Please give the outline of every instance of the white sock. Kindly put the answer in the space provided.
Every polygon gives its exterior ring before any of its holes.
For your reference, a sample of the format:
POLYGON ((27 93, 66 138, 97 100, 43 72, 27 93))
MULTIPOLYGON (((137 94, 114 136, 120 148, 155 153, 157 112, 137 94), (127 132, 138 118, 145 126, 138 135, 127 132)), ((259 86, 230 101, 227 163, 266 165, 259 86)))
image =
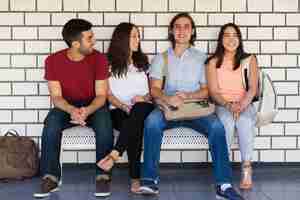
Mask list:
POLYGON ((226 183, 221 185, 221 189, 223 192, 227 189, 232 187, 233 186, 229 183, 226 183))

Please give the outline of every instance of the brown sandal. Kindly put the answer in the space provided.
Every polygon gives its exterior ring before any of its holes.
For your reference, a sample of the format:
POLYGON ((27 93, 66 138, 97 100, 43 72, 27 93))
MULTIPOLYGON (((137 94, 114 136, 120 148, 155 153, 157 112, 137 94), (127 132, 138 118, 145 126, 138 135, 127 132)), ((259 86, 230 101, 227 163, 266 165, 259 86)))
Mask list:
POLYGON ((130 191, 135 194, 141 194, 140 185, 141 187, 140 183, 140 180, 138 179, 131 179, 131 186, 130 191))
POLYGON ((242 177, 240 184, 240 188, 243 189, 251 189, 253 185, 252 180, 252 169, 251 164, 244 164, 242 165, 241 174, 241 179, 242 177))

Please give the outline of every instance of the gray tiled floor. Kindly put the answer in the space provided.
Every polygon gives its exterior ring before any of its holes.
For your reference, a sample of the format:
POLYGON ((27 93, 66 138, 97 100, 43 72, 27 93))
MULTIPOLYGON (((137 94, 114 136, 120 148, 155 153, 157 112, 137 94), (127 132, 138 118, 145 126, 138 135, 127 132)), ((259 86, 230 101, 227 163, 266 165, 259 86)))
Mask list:
MULTIPOLYGON (((128 184, 127 169, 123 167, 116 168, 113 173, 112 194, 110 197, 101 199, 118 200, 207 200, 215 200, 213 180, 211 173, 211 167, 197 165, 192 166, 162 166, 161 173, 160 196, 149 196, 133 195, 128 192, 128 184)), ((256 165, 254 169, 255 173, 254 178, 254 188, 250 191, 240 191, 243 196, 248 200, 300 200, 300 166, 262 166, 256 165)), ((74 166, 64 166, 64 179, 61 191, 50 196, 47 200, 92 200, 97 199, 93 196, 94 186, 94 171, 91 165, 86 165, 74 166)), ((32 193, 38 188, 40 179, 37 177, 32 179, 23 181, 11 181, 7 183, 0 183, 0 200, 28 200, 32 199, 32 193)), ((237 187, 239 178, 239 168, 234 166, 234 182, 237 187)))

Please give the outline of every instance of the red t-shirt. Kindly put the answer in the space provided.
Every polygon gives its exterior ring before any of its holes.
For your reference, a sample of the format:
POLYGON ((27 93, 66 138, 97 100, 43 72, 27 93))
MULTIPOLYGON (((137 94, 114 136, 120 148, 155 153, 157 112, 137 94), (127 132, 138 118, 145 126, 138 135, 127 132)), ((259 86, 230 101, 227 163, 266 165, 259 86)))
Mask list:
POLYGON ((108 64, 107 60, 105 56, 99 52, 95 50, 91 54, 86 56, 83 60, 77 62, 70 60, 67 56, 67 49, 64 49, 53 54, 49 55, 45 61, 45 74, 44 78, 49 81, 59 81, 61 85, 63 97, 68 101, 74 102, 83 101, 91 101, 95 96, 95 80, 104 80, 108 78, 108 64))

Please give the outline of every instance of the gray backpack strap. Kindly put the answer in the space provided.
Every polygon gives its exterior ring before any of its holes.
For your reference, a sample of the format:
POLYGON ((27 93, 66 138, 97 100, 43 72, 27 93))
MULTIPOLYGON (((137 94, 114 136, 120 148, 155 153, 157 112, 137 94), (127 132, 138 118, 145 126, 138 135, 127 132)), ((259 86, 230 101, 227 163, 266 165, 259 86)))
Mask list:
POLYGON ((242 78, 242 82, 245 89, 247 89, 247 85, 248 85, 247 81, 249 80, 249 76, 250 62, 251 56, 250 56, 246 58, 241 61, 241 65, 242 69, 241 68, 242 78))
POLYGON ((161 71, 162 69, 162 73, 163 83, 162 88, 164 88, 168 74, 168 51, 164 51, 162 54, 163 58, 163 65, 161 71))

